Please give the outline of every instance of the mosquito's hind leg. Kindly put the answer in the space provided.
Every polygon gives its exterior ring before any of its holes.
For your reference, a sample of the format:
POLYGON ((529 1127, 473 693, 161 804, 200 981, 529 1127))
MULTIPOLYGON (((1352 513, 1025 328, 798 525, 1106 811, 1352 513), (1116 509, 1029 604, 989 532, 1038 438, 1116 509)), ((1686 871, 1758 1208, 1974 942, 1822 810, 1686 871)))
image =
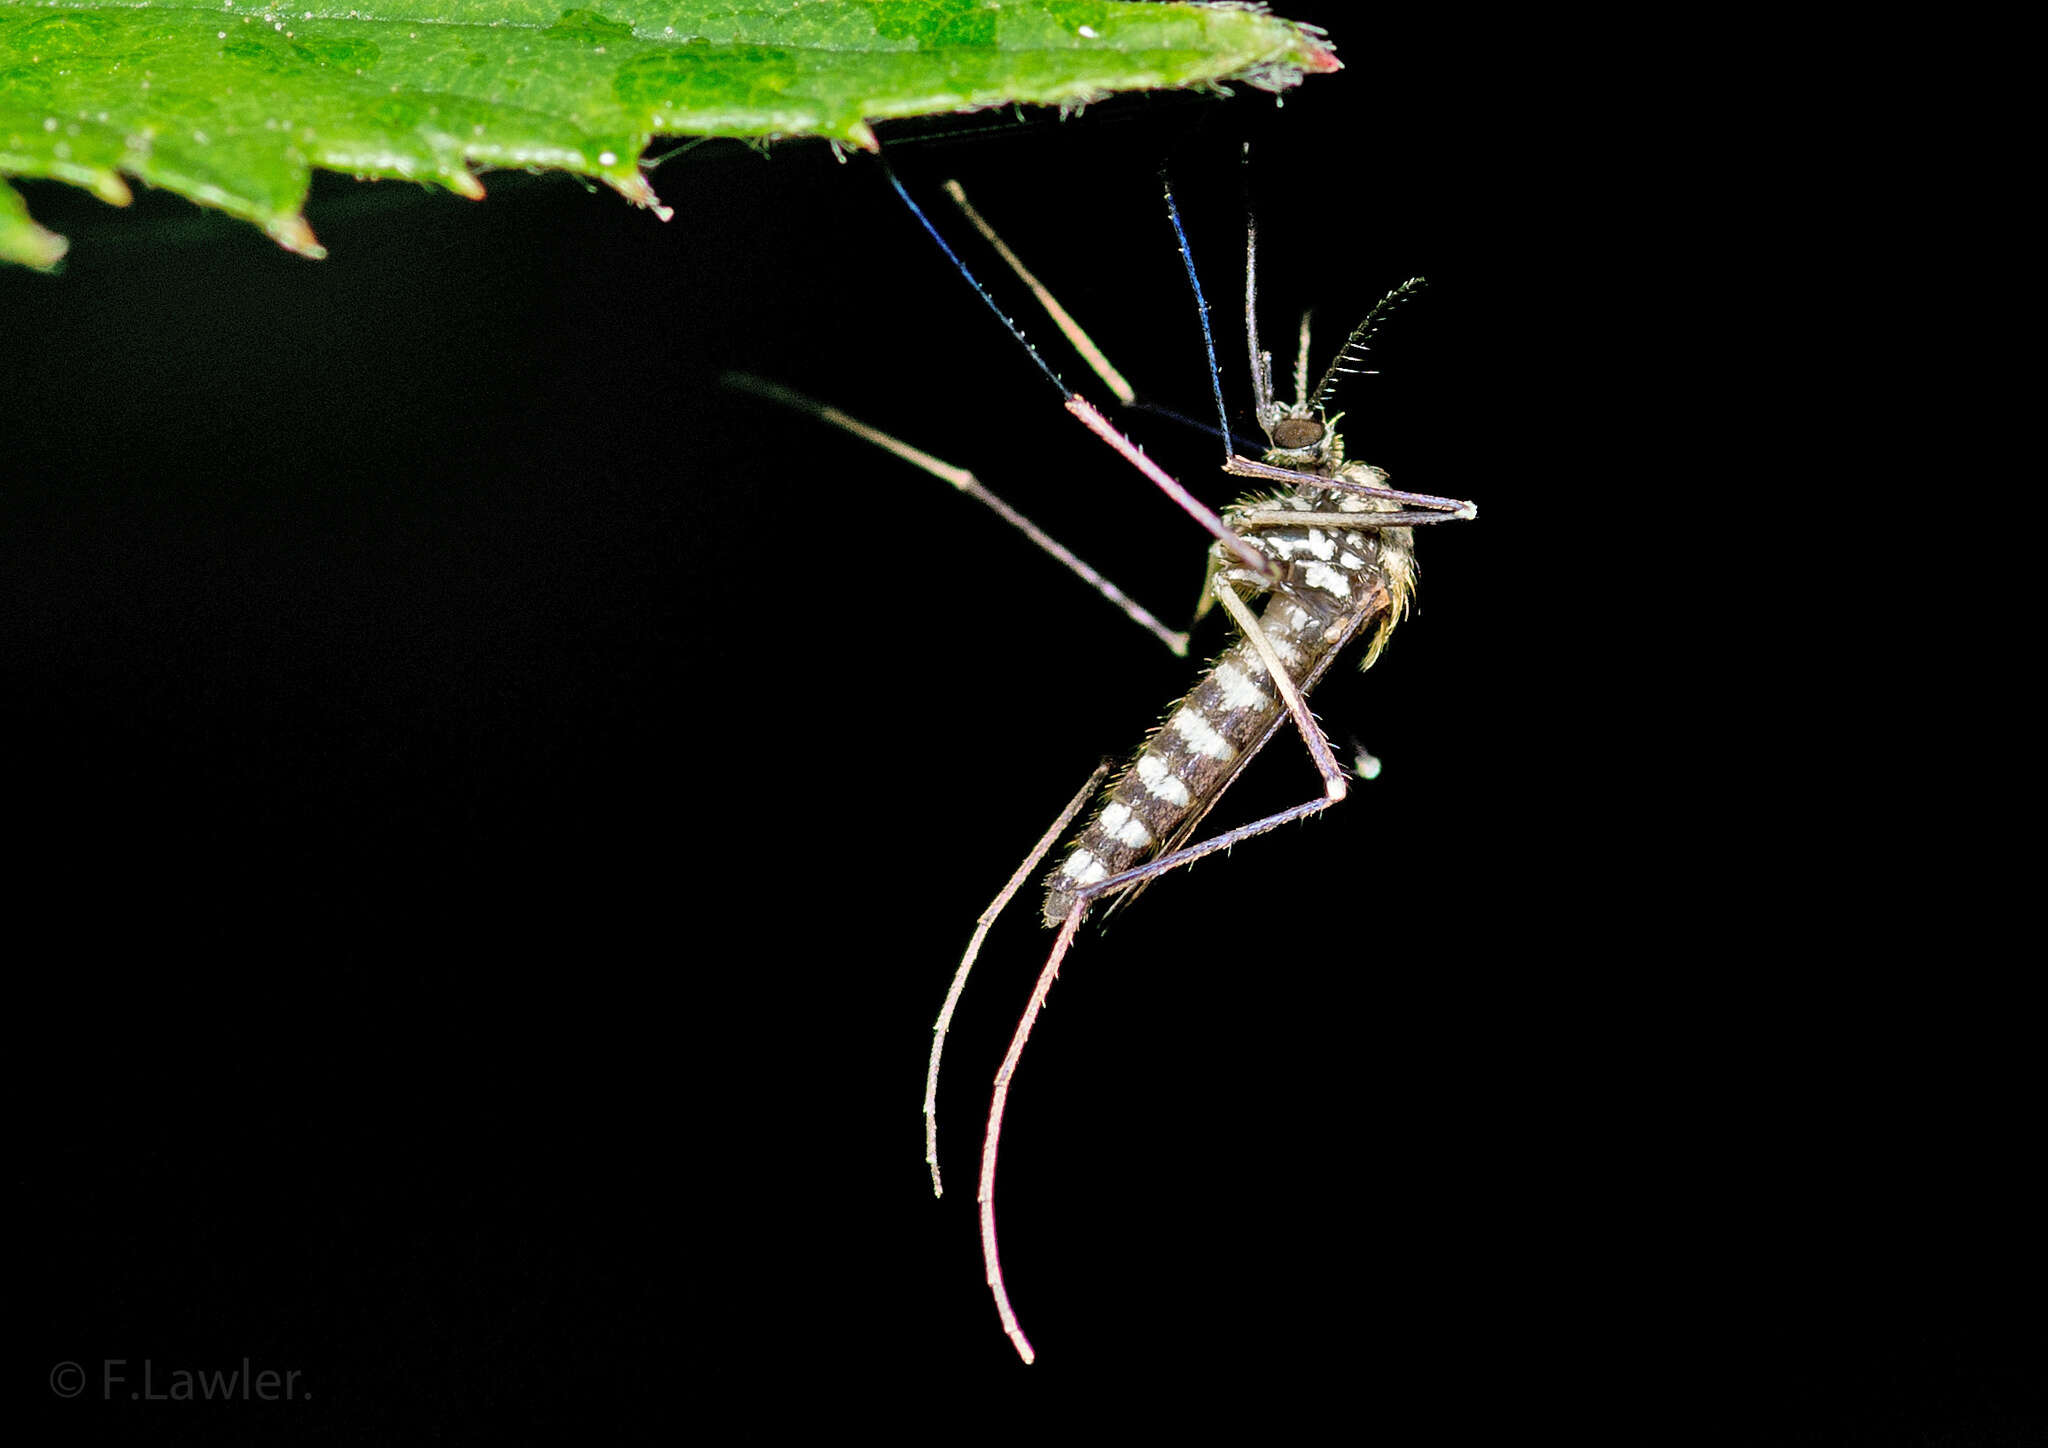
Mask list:
POLYGON ((1341 773, 1336 791, 1176 852, 1081 890, 1064 920, 997 1074, 987 1122, 977 1197, 985 1272, 1004 1331, 1026 1365, 1034 1361, 1036 1355, 1008 1297, 1001 1266, 994 1211, 995 1180, 999 1146, 1009 1090, 1027 1041, 1083 919, 1092 905, 1100 899, 1295 820, 1306 818, 1329 807, 1342 797, 1341 773))
MULTIPOLYGON (((1255 617, 1226 581, 1218 578, 1212 590, 1258 652, 1324 782, 1324 795, 1179 850, 1078 890, 1032 993, 997 1075, 986 1128, 978 1194, 981 1239, 987 1277, 1005 1333, 1027 1365, 1036 1355, 1010 1303, 1002 1274, 994 1214, 995 1177, 1001 1132, 1010 1086, 1029 1037, 1084 916, 1094 903, 1293 821, 1308 818, 1344 799, 1350 780, 1255 617)), ((1040 843, 1048 849, 1053 835, 1040 843)))
POLYGON ((943 1049, 950 1024, 967 979, 990 929, 1024 882, 1035 874, 1043 859, 1099 789, 1111 766, 1106 762, 1098 766, 981 916, 957 970, 935 1026, 923 1108, 927 1154, 935 1196, 944 1195, 937 1150, 937 1090, 943 1049))

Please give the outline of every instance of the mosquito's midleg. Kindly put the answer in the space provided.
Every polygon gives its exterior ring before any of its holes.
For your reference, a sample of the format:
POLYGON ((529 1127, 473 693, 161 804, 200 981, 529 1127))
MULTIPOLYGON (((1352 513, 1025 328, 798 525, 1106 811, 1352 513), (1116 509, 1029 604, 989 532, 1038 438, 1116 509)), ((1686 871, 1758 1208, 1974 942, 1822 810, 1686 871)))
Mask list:
MULTIPOLYGON (((1109 580, 972 478, 972 474, 966 474, 962 489, 983 503, 1094 588, 1135 622, 1159 639, 1177 657, 1186 657, 1189 635, 1183 631, 1171 630, 1109 580)), ((1429 515, 1432 521, 1442 515, 1429 515)))
POLYGON ((951 1021, 969 975, 989 931, 1018 890, 1089 801, 1111 768, 1107 762, 1098 766, 981 916, 961 961, 935 1025, 923 1107, 927 1153, 935 1197, 944 1195, 937 1151, 936 1097, 944 1045, 951 1021))
POLYGON ((1135 600, 983 485, 971 471, 952 465, 830 406, 780 384, 747 374, 731 373, 723 382, 820 419, 880 448, 942 480, 990 509, 1165 644, 1178 657, 1186 656, 1187 633, 1169 629, 1135 600))

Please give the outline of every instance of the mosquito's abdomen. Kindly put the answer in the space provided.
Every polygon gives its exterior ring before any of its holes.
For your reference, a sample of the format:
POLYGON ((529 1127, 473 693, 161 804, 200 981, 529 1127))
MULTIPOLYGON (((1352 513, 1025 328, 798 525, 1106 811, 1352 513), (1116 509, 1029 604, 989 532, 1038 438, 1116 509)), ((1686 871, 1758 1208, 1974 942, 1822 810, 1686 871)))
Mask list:
MULTIPOLYGON (((1202 814, 1234 776, 1245 750, 1255 750, 1284 707, 1257 648, 1240 638, 1170 712, 1130 764, 1105 790, 1092 818, 1048 881, 1043 918, 1054 926, 1070 913, 1076 890, 1134 867, 1158 853, 1190 817, 1202 814)), ((1278 529, 1251 537, 1290 578, 1273 592, 1260 618, 1261 629, 1298 690, 1305 691, 1318 663, 1358 619, 1396 606, 1407 585, 1406 530, 1399 530, 1401 559, 1382 559, 1382 535, 1369 532, 1278 529)), ((1306 499, 1297 506, 1311 509, 1318 500, 1306 499)))

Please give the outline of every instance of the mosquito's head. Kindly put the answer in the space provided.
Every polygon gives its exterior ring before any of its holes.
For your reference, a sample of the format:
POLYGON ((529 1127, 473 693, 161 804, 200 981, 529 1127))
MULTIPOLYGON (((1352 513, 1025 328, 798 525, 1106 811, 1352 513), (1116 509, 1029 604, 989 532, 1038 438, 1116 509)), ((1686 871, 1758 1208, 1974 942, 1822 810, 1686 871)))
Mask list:
POLYGON ((1340 444, 1330 422, 1301 402, 1276 405, 1260 409, 1259 421, 1267 439, 1265 461, 1273 465, 1298 470, 1312 471, 1339 456, 1340 444))
POLYGON ((1387 314, 1426 285, 1422 278, 1413 278, 1388 293, 1352 331, 1313 390, 1308 383, 1310 318, 1302 316, 1294 378, 1296 400, 1289 404, 1274 399, 1270 354, 1255 353, 1254 371, 1258 419, 1269 441, 1268 463, 1303 470, 1342 461, 1342 442, 1335 426, 1341 415, 1324 411, 1341 377, 1367 370, 1360 366, 1368 343, 1387 314))

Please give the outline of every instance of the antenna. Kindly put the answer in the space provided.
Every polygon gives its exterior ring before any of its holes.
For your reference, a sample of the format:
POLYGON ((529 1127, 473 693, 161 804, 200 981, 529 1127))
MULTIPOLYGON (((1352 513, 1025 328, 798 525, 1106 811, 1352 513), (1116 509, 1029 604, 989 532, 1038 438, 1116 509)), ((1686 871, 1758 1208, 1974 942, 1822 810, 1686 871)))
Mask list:
POLYGON ((1427 285, 1426 278, 1413 277, 1387 293, 1354 329, 1336 354, 1317 387, 1312 399, 1304 399, 1312 410, 1320 412, 1341 375, 1356 375, 1366 369, 1344 364, 1363 361, 1367 344, 1376 334, 1379 325, 1397 308, 1427 285))

